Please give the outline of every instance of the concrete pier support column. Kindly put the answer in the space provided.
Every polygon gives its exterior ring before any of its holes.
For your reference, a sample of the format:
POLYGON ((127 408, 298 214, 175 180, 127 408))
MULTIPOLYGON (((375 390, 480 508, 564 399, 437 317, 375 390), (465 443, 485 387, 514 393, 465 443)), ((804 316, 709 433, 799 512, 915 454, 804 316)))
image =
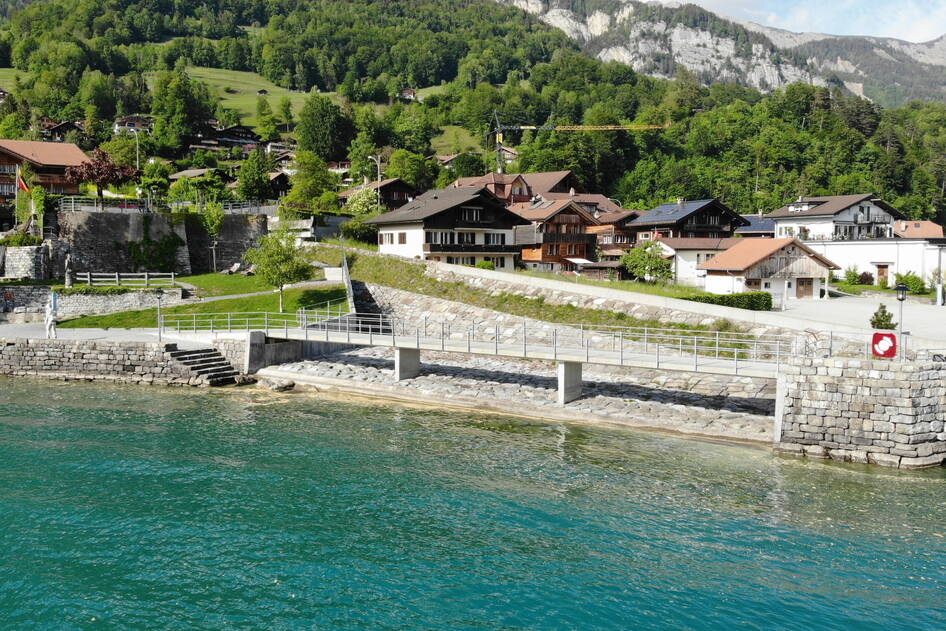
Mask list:
POLYGON ((266 366, 265 359, 265 346, 266 336, 264 332, 260 331, 251 331, 246 334, 246 344, 243 369, 244 374, 253 374, 266 366))
POLYGON ((399 381, 414 378, 419 374, 420 364, 420 350, 408 348, 395 348, 395 380, 399 381))
POLYGON ((563 405, 580 397, 582 393, 582 363, 571 361, 563 361, 558 363, 558 404, 563 405))

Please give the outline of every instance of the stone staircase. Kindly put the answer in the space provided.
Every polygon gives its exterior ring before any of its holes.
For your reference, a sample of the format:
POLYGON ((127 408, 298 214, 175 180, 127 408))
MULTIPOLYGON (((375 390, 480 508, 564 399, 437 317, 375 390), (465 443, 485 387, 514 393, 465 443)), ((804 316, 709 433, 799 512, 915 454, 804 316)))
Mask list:
POLYGON ((191 350, 180 350, 169 352, 173 360, 187 369, 198 384, 206 384, 213 387, 233 384, 237 382, 241 375, 227 360, 220 352, 213 348, 191 350))

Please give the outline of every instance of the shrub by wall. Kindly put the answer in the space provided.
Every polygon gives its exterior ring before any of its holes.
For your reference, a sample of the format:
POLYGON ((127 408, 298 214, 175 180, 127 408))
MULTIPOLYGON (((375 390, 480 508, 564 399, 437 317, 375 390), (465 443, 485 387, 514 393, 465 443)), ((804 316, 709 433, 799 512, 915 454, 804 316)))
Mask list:
POLYGON ((69 288, 62 286, 53 287, 57 293, 64 296, 77 295, 96 295, 103 296, 120 295, 135 291, 134 289, 128 287, 118 286, 74 286, 69 288))
POLYGON ((686 298, 684 299, 692 301, 732 307, 755 311, 770 311, 772 308, 772 295, 767 292, 746 292, 724 295, 703 295, 686 298))
POLYGON ((43 240, 39 237, 27 234, 20 233, 0 239, 0 247, 12 247, 35 246, 41 245, 43 240))

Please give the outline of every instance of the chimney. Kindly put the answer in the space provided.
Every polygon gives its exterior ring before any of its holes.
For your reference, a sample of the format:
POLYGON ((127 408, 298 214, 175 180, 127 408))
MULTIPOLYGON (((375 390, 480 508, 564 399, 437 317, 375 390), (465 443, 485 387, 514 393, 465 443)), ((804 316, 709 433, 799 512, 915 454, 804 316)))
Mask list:
POLYGON ((574 187, 571 187, 569 190, 569 197, 574 197, 576 194, 574 187))
POLYGON ((682 197, 678 197, 680 198, 677 198, 677 206, 682 208, 686 200, 682 197))

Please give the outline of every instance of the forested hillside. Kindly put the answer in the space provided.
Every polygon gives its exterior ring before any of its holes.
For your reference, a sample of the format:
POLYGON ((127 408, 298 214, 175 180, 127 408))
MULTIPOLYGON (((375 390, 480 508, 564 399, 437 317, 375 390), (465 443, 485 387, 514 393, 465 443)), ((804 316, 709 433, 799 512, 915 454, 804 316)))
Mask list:
MULTIPOLYGON (((463 2, 435 0, 401 2, 268 0, 157 0, 133 1, 52 0, 35 2, 15 12, 0 28, 0 64, 20 70, 18 83, 0 86, 15 94, 0 106, 0 137, 31 137, 31 122, 40 116, 89 122, 82 143, 86 150, 111 140, 107 122, 118 113, 149 112, 156 116, 155 135, 146 150, 166 157, 182 159, 185 138, 209 115, 234 123, 238 114, 220 108, 215 94, 184 72, 188 65, 252 71, 292 91, 337 91, 336 102, 315 94, 295 116, 294 137, 325 160, 352 157, 356 176, 374 174, 367 157, 380 150, 392 154, 388 173, 403 176, 422 188, 493 167, 489 155, 461 160, 456 170, 442 170, 432 158, 430 141, 444 126, 460 126, 487 146, 495 111, 504 123, 673 123, 668 129, 643 132, 528 132, 507 135, 506 142, 519 148, 520 162, 509 167, 528 171, 572 168, 590 189, 618 198, 628 205, 645 207, 676 198, 720 197, 741 212, 768 211, 801 194, 834 194, 875 191, 915 217, 943 217, 946 180, 946 105, 918 102, 891 111, 830 88, 796 84, 767 96, 747 88, 723 84, 702 87, 695 76, 682 70, 674 81, 650 78, 618 62, 603 63, 584 54, 563 34, 519 10, 485 1, 463 2), (404 87, 440 86, 421 103, 406 103, 397 97, 404 87)), ((264 137, 277 138, 293 127, 262 105, 256 120, 264 137)))

